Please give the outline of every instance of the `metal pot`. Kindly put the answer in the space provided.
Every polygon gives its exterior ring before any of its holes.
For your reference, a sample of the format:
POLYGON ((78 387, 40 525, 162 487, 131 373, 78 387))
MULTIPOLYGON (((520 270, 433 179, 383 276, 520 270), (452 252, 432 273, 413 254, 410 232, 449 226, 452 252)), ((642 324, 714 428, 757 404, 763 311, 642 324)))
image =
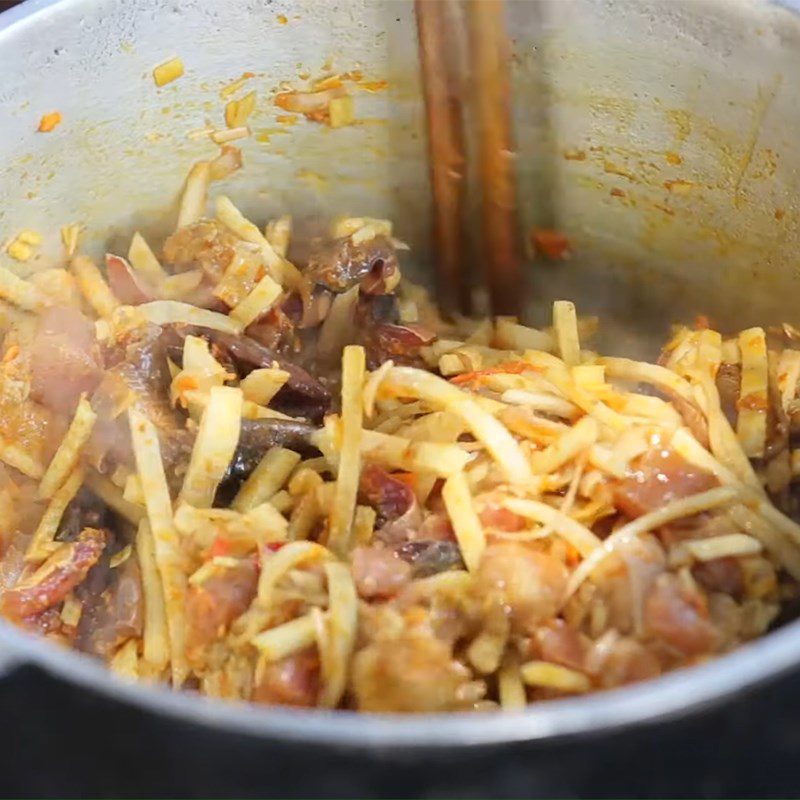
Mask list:
MULTIPOLYGON (((412 4, 389 0, 345 0, 329 5, 307 0, 30 0, 0 17, 0 236, 26 227, 47 233, 44 260, 59 258, 58 227, 71 222, 87 223, 90 247, 99 249, 138 226, 156 238, 172 226, 175 200, 189 164, 210 152, 210 145, 184 135, 222 114, 221 85, 250 70, 261 101, 251 123, 259 134, 243 146, 247 167, 225 188, 257 220, 290 209, 300 220, 346 212, 391 217, 426 269, 429 200, 412 4), (306 70, 314 74, 331 55, 337 70, 359 68, 370 78, 388 80, 387 91, 357 97, 358 125, 331 131, 309 123, 278 131, 268 90, 306 70), (187 72, 178 82, 157 90, 150 74, 154 65, 180 54, 187 72), (40 116, 58 109, 64 120, 51 134, 35 133, 40 116)), ((521 214, 525 225, 553 225, 568 233, 576 257, 560 266, 538 265, 530 271, 537 304, 544 310, 554 297, 573 297, 585 313, 602 313, 620 350, 621 331, 627 331, 629 352, 677 318, 706 312, 723 327, 797 319, 798 179, 800 148, 794 134, 800 90, 791 79, 800 72, 800 5, 752 0, 510 0, 508 11, 515 51, 514 71, 521 214)), ((209 742, 256 740, 319 746, 343 763, 360 751, 381 758, 451 757, 455 749, 537 741, 540 754, 563 737, 610 736, 614 729, 688 714, 789 671, 800 662, 800 628, 794 623, 720 660, 631 688, 539 705, 517 715, 396 718, 244 707, 120 682, 95 663, 0 623, 0 653, 7 686, 26 685, 31 665, 58 680, 42 679, 49 693, 64 682, 92 690, 91 708, 114 708, 128 720, 135 706, 209 742)))

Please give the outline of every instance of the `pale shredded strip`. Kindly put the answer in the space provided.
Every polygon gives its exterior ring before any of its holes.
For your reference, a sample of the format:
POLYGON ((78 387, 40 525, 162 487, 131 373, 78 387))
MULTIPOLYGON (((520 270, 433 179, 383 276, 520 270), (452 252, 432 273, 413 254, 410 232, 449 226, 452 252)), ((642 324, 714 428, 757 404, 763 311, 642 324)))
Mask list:
POLYGON ((289 373, 279 368, 258 368, 249 373, 239 384, 246 400, 264 406, 268 405, 277 392, 285 385, 289 378, 289 373))
POLYGON ((34 284, 19 277, 10 270, 4 267, 0 267, 0 298, 9 302, 26 311, 37 312, 41 311, 49 304, 46 297, 34 284))
POLYGON ((138 644, 136 639, 131 639, 126 642, 118 649, 109 662, 109 668, 116 676, 122 680, 132 682, 137 681, 139 677, 138 664, 138 644))
POLYGON ((260 656, 269 662, 276 661, 286 657, 315 643, 316 639, 316 632, 314 620, 310 613, 295 619, 261 633, 252 638, 251 642, 258 649, 260 656))
POLYGON ((752 464, 743 450, 741 443, 721 408, 718 389, 712 377, 707 374, 701 374, 698 379, 705 397, 710 449, 719 462, 731 470, 739 479, 756 491, 763 493, 762 485, 755 473, 752 464))
POLYGON ((484 444, 503 470, 505 477, 510 483, 523 484, 530 481, 533 476, 528 462, 515 439, 504 426, 488 413, 467 393, 462 391, 436 375, 411 367, 395 367, 387 373, 384 382, 384 389, 408 396, 424 399, 441 406, 463 418, 473 435, 484 444))
POLYGON ((220 196, 216 202, 216 214, 218 219, 241 238, 258 246, 264 262, 274 278, 283 286, 294 287, 302 285, 302 277, 297 268, 278 254, 256 225, 246 219, 236 206, 225 196, 220 196))
POLYGON ((143 236, 138 231, 133 234, 128 251, 128 259, 132 267, 144 277, 152 281, 155 285, 159 285, 167 278, 167 274, 143 236))
POLYGON ((312 532, 314 527, 325 514, 326 510, 332 507, 334 498, 332 493, 325 506, 320 504, 316 491, 307 491, 300 499, 292 510, 287 537, 290 541, 298 541, 308 539, 312 532))
POLYGON ((238 543, 257 548, 268 542, 286 541, 288 521, 273 504, 264 502, 243 513, 230 509, 198 508, 182 503, 175 512, 174 523, 177 530, 185 536, 190 537, 201 547, 210 547, 221 532, 234 545, 238 543))
POLYGON ((738 499, 738 493, 732 488, 724 486, 686 497, 674 500, 661 508, 643 515, 624 525, 602 542, 601 546, 597 548, 576 568, 569 580, 567 595, 572 595, 584 580, 588 578, 601 562, 624 545, 644 533, 678 519, 730 504, 738 499))
POLYGON ((387 360, 376 370, 369 373, 364 386, 363 398, 364 416, 370 419, 374 414, 376 398, 380 385, 384 378, 394 365, 393 360, 387 360))
POLYGON ((183 324, 218 330, 224 333, 235 334, 240 334, 242 330, 240 323, 223 314, 182 302, 169 300, 157 300, 137 306, 135 310, 148 321, 158 325, 183 324))
POLYGON ((780 354, 778 368, 778 377, 784 411, 788 412, 791 401, 797 396, 798 381, 800 381, 800 351, 787 349, 780 354))
MULTIPOLYGON (((498 317, 494 330, 494 339, 493 343, 497 348, 509 350, 534 350, 551 351, 556 347, 552 336, 546 332, 518 324, 515 319, 506 317, 498 317)), ((474 334, 469 338, 468 343, 489 344, 489 342, 475 341, 474 334)))
POLYGON ((271 498, 270 502, 276 510, 283 514, 291 510, 295 501, 288 492, 284 490, 280 490, 271 498))
POLYGON ((740 333, 738 339, 741 356, 741 379, 737 423, 737 435, 747 456, 751 458, 762 458, 765 452, 767 432, 768 386, 768 366, 765 334, 762 328, 751 328, 740 333))
MULTIPOLYGON (((565 364, 571 367, 580 363, 580 345, 575 306, 571 301, 555 301, 553 305, 553 325, 560 355, 565 364)), ((545 349, 543 348, 531 348, 535 349, 545 349)))
POLYGON ((323 659, 322 686, 319 698, 319 705, 324 708, 335 708, 339 703, 345 691, 349 670, 349 661, 355 646, 358 617, 358 598, 349 565, 338 562, 326 562, 325 569, 328 584, 329 602, 329 611, 326 622, 327 633, 328 657, 323 659))
POLYGON ((65 481, 78 463, 83 448, 90 436, 96 419, 96 415, 85 395, 82 395, 77 406, 73 419, 67 432, 59 446, 39 485, 39 496, 45 499, 50 498, 65 481))
POLYGON ((562 397, 543 392, 534 392, 518 389, 508 389, 501 396, 502 402, 514 405, 526 406, 537 411, 557 416, 568 420, 573 418, 579 413, 579 409, 572 403, 562 397))
POLYGON ((231 505, 235 509, 239 511, 246 511, 269 499, 281 489, 291 473, 300 461, 300 457, 296 452, 278 447, 270 449, 241 486, 231 505))
POLYGON ((429 472, 446 478, 464 468, 470 459, 469 455, 457 445, 432 442, 416 442, 404 437, 381 433, 377 431, 363 430, 361 440, 361 452, 365 459, 391 468, 409 471, 429 472))
POLYGON ((363 405, 362 398, 365 375, 365 352, 361 346, 350 345, 344 349, 342 361, 342 430, 335 499, 329 516, 328 545, 332 551, 344 556, 350 549, 352 519, 355 508, 361 468, 361 443, 363 424, 363 405))
POLYGON ((60 616, 63 623, 68 626, 77 627, 82 616, 83 606, 82 602, 75 596, 74 592, 70 592, 64 600, 60 616))
POLYGON ((180 203, 176 227, 178 229, 196 223, 206 215, 206 209, 208 190, 211 179, 211 168, 209 162, 204 161, 194 164, 187 177, 180 203))
POLYGON ((776 561, 796 580, 800 581, 800 551, 792 541, 753 510, 744 505, 738 505, 728 509, 728 516, 740 530, 757 538, 776 561))
POLYGON ((355 286, 345 292, 335 296, 329 312, 320 329, 318 351, 320 359, 324 361, 333 361, 347 344, 351 343, 355 335, 355 324, 353 318, 354 308, 359 296, 359 287, 355 286))
POLYGON ((259 578, 258 589, 258 602, 264 608, 269 609, 273 602, 275 588, 278 582, 282 578, 291 570, 306 562, 325 560, 332 558, 332 553, 326 548, 314 542, 299 541, 287 544, 264 560, 259 578))
POLYGON ((629 382, 641 382, 672 391, 688 402, 694 403, 694 396, 690 384, 674 372, 662 366, 625 358, 609 357, 600 357, 597 362, 606 368, 606 372, 609 377, 629 382))
POLYGON ((369 506, 358 505, 355 510, 353 526, 353 541, 355 546, 367 546, 371 543, 374 532, 375 524, 377 515, 375 509, 369 506))
POLYGON ((557 509, 539 501, 528 499, 510 497, 504 500, 504 506, 514 513, 524 517, 549 526, 572 545, 586 558, 603 546, 603 542, 588 528, 557 509))
POLYGON ((218 487, 228 468, 238 443, 241 419, 242 393, 239 388, 219 386, 210 388, 208 403, 203 412, 198 432, 180 494, 180 501, 198 507, 211 507, 218 487))
POLYGON ((505 711, 516 711, 524 709, 527 703, 525 688, 520 671, 519 658, 514 651, 508 650, 498 673, 498 690, 501 707, 505 711))
POLYGON ((190 270, 188 271, 166 276, 159 286, 159 293, 162 298, 166 300, 181 300, 191 296, 193 292, 199 288, 202 283, 204 276, 203 270, 190 270))
POLYGON ((57 545, 54 541, 61 519, 67 506, 75 496, 83 483, 84 477, 83 469, 76 467, 58 490, 51 496, 50 501, 33 535, 25 555, 25 560, 29 562, 44 561, 52 551, 53 547, 57 545))
POLYGON ((251 288, 256 282, 261 268, 261 259, 248 252, 243 252, 237 248, 220 281, 212 293, 228 305, 232 307, 244 300, 251 288))
POLYGON ((486 541, 484 531, 473 505, 470 489, 466 478, 463 472, 458 472, 447 479, 442 490, 442 497, 456 535, 463 559, 469 571, 473 572, 477 569, 486 546, 486 541))
POLYGON ((796 546, 800 546, 800 526, 777 509, 764 495, 739 482, 734 474, 715 459, 684 429, 679 429, 672 438, 672 447, 689 461, 714 474, 721 482, 738 490, 742 500, 755 509, 769 523, 791 539, 796 546))
POLYGON ((268 311, 280 296, 282 292, 281 286, 269 275, 264 275, 248 295, 230 311, 230 316, 238 322, 244 328, 268 311))
POLYGON ((709 561, 725 557, 737 557, 758 554, 762 549, 761 542, 756 538, 742 534, 737 533, 685 542, 686 549, 699 561, 709 561))
POLYGON ((42 478, 44 472, 44 468, 41 464, 33 455, 16 444, 0 438, 0 461, 17 470, 29 477, 38 480, 42 478))
POLYGON ((138 525, 146 514, 145 508, 126 501, 121 490, 107 477, 92 470, 86 473, 85 484, 93 493, 127 521, 134 525, 138 525))
POLYGON ((523 682, 532 686, 550 689, 570 693, 581 693, 588 692, 591 688, 591 683, 588 677, 584 673, 553 663, 542 661, 530 661, 520 666, 520 672, 523 682))
POLYGON ((139 526, 136 537, 136 550, 141 577, 144 606, 143 633, 143 658, 158 669, 166 667, 170 660, 168 624, 162 584, 156 560, 153 536, 148 522, 144 519, 139 526))
POLYGON ((136 466, 144 490, 148 519, 154 542, 155 557, 161 579, 167 615, 170 644, 172 681, 175 687, 182 686, 188 674, 185 649, 187 631, 185 611, 186 577, 178 534, 173 523, 172 505, 161 456, 157 433, 154 426, 142 412, 133 406, 128 412, 136 466))
POLYGON ((267 223, 265 230, 265 237, 278 255, 283 258, 287 257, 292 231, 292 219, 291 215, 282 215, 282 216, 267 223))
POLYGON ((598 424, 593 417, 583 417, 572 427, 556 439, 554 443, 543 451, 532 454, 530 460, 531 469, 536 474, 545 474, 554 472, 563 465, 593 445, 597 439, 598 433, 598 424))
POLYGON ((99 268, 91 259, 83 255, 75 255, 71 262, 72 269, 81 292, 88 303, 100 317, 110 316, 120 304, 113 294, 99 268))

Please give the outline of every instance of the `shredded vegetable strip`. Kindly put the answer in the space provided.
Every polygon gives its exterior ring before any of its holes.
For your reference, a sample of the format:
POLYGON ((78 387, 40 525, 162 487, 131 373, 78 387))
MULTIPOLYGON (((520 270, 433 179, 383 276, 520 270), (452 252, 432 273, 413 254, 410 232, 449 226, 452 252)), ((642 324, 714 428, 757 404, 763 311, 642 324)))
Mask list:
POLYGON ((302 277, 297 269, 289 262, 278 254, 256 225, 249 221, 244 216, 226 196, 221 196, 217 199, 216 208, 217 218, 225 225, 246 241, 258 246, 264 262, 276 281, 283 286, 296 287, 302 285, 302 277))
POLYGON ((195 164, 189 172, 181 199, 176 226, 177 230, 200 220, 205 214, 209 184, 211 179, 211 168, 209 162, 203 161, 195 164))
POLYGON ((246 401, 250 401, 265 407, 289 379, 289 372, 276 368, 261 368, 252 371, 239 383, 246 401))
POLYGON ((551 473, 593 445, 597 439, 599 428, 596 420, 590 417, 585 417, 564 433, 551 445, 545 450, 531 456, 531 467, 534 473, 539 474, 551 473))
POLYGON ((323 659, 323 684, 319 699, 319 705, 324 708, 335 708, 340 701, 346 686, 349 669, 349 662, 355 643, 358 612, 358 598, 349 567, 343 563, 329 562, 325 564, 329 596, 329 613, 327 621, 328 634, 327 643, 329 650, 328 658, 323 659))
POLYGON ((448 477, 464 468, 470 459, 469 455, 456 445, 431 442, 416 442, 404 437, 381 433, 373 430, 363 430, 361 440, 361 453, 368 460, 393 468, 408 471, 429 472, 442 477, 448 477))
POLYGON ((100 317, 110 316, 119 305, 119 301, 114 296, 100 270, 92 260, 82 255, 77 255, 72 258, 71 266, 79 287, 86 300, 100 317))
POLYGON ((83 448, 90 436, 96 419, 96 415, 84 394, 79 402, 71 424, 43 477, 39 487, 39 496, 45 499, 50 498, 65 481, 78 463, 83 448))
POLYGON ((644 382, 671 391, 690 403, 694 403, 694 397, 691 386, 687 381, 672 371, 659 365, 622 358, 601 357, 597 362, 605 367, 608 377, 630 382, 644 382))
POLYGON ((520 672, 523 682, 532 686, 553 689, 569 693, 583 693, 589 691, 591 687, 589 679, 584 673, 556 664, 543 661, 532 661, 521 665, 520 672))
POLYGON ((504 426, 478 405, 469 395, 436 376, 418 369, 406 367, 394 367, 384 378, 384 390, 419 398, 439 405, 463 418, 475 437, 483 443, 501 467, 508 481, 515 484, 530 482, 533 477, 530 466, 516 441, 504 426))
POLYGON ((300 541, 289 543, 267 558, 263 563, 258 585, 258 601, 263 608, 268 609, 273 605, 275 588, 278 582, 282 578, 291 570, 306 562, 312 562, 330 559, 332 555, 328 549, 316 543, 300 541))
POLYGON ((191 325, 212 329, 231 334, 240 334, 242 329, 240 323, 223 314, 194 306, 183 302, 168 300, 159 300, 137 306, 135 311, 143 315, 146 320, 157 325, 182 324, 191 325))
POLYGON ((141 574, 144 605, 143 638, 143 658, 158 669, 163 669, 170 661, 168 624, 163 589, 155 554, 155 547, 151 530, 147 521, 143 520, 139 526, 136 538, 136 551, 141 574))
POLYGON ((600 563, 627 543, 644 533, 678 519, 730 504, 737 499, 737 491, 729 487, 718 487, 705 492, 674 500, 662 508, 648 513, 624 525, 603 541, 601 546, 596 549, 579 565, 570 578, 567 594, 572 595, 584 580, 590 576, 600 563))
POLYGON ((266 661, 277 661, 313 644, 316 639, 316 631, 313 617, 309 614, 260 633, 252 639, 252 643, 266 661))
POLYGON ((521 676, 518 657, 513 652, 509 650, 502 664, 498 674, 498 688, 501 707, 505 711, 516 711, 524 709, 527 703, 524 684, 521 676))
POLYGON ((66 507, 76 495, 83 482, 84 477, 83 470, 79 467, 74 469, 60 488, 54 492, 46 509, 32 538, 25 556, 26 561, 31 562, 43 561, 50 554, 55 543, 54 539, 66 507))
POLYGON ((146 514, 145 507, 128 502, 124 499, 122 491, 108 478, 90 469, 86 476, 85 484, 95 495, 128 522, 135 526, 139 524, 146 514))
POLYGON ((737 436, 721 408, 720 403, 719 393, 713 379, 708 375, 701 375, 699 381, 706 400, 706 414, 708 421, 708 427, 710 446, 711 451, 721 464, 725 465, 743 482, 761 494, 763 489, 750 461, 745 453, 737 436))
POLYGON ((509 498, 505 501, 505 505, 511 512, 551 527, 581 553, 584 557, 588 557, 605 544, 589 529, 566 514, 540 501, 517 498, 509 498))
POLYGON ((477 514, 473 506, 469 485, 463 472, 459 472, 448 478, 443 487, 442 496, 456 535, 464 562, 469 570, 473 572, 478 568, 486 543, 484 532, 477 514))
POLYGON ((355 509, 360 470, 361 458, 360 452, 363 422, 363 405, 362 396, 365 377, 365 353, 363 347, 351 345, 344 349, 342 364, 342 419, 341 450, 339 460, 335 499, 329 518, 328 545, 335 553, 343 555, 347 553, 350 547, 352 519, 355 509))
POLYGON ((148 518, 154 543, 155 557, 161 579, 169 631, 172 680, 174 687, 182 686, 188 674, 185 651, 186 633, 185 600, 187 580, 177 532, 173 523, 172 506, 162 460, 157 434, 153 425, 143 413, 135 408, 131 408, 128 413, 136 465, 144 492, 148 518))
POLYGON ((753 555, 758 553, 762 550, 762 546, 758 539, 744 534, 729 534, 701 540, 686 542, 686 548, 698 561, 710 561, 719 558, 753 555))
POLYGON ((573 366, 580 363, 580 344, 577 323, 577 317, 574 304, 569 301, 556 301, 553 306, 553 325, 556 335, 560 355, 566 365, 573 366))
POLYGON ((365 417, 370 418, 374 415, 377 393, 384 378, 394 365, 393 360, 386 360, 380 367, 369 374, 365 383, 363 397, 364 413, 365 417))
POLYGON ((14 443, 5 441, 0 437, 0 461, 17 470, 29 477, 38 480, 42 478, 44 472, 44 468, 34 456, 24 450, 18 445, 14 443))
POLYGON ((276 447, 269 450, 242 485, 232 503, 232 508, 244 512, 271 498, 277 492, 281 489, 291 473, 300 461, 300 455, 284 448, 276 447))
POLYGON ((128 252, 128 259, 133 268, 156 285, 160 284, 167 278, 167 274, 143 236, 137 230, 132 237, 128 252))
POLYGON ((208 403, 203 412, 199 429, 180 495, 180 501, 198 507, 211 507, 218 487, 229 466, 238 442, 241 421, 242 393, 238 388, 220 386, 210 388, 208 403))
POLYGON ((5 267, 0 267, 0 298, 7 301, 24 310, 33 312, 42 311, 49 303, 45 296, 32 282, 24 280, 16 275, 5 267))
POLYGON ((282 293, 282 287, 269 275, 264 275, 248 295, 231 310, 230 316, 244 327, 246 327, 269 310, 282 293))
POLYGON ((284 215, 274 220, 272 220, 265 226, 265 237, 275 251, 280 257, 285 259, 287 257, 292 231, 292 217, 289 215, 284 215))
POLYGON ((765 334, 762 328, 751 328, 740 333, 738 340, 741 354, 741 376, 740 397, 738 405, 737 434, 747 456, 751 458, 760 458, 764 456, 767 432, 767 411, 769 406, 768 391, 768 366, 765 334))

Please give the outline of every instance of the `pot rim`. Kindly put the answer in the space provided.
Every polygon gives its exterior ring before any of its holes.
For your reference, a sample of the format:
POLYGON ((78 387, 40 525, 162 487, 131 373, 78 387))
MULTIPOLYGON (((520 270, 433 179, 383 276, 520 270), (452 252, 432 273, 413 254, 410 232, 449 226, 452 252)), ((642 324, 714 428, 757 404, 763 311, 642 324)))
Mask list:
POLYGON ((609 731, 629 726, 666 720, 703 709, 788 671, 800 663, 800 623, 794 623, 706 664, 681 670, 640 684, 579 697, 542 702, 519 712, 478 714, 474 712, 409 716, 312 709, 302 710, 223 701, 159 687, 125 682, 113 675, 106 667, 83 653, 59 648, 39 637, 0 621, 0 650, 4 655, 6 673, 31 664, 66 681, 133 706, 211 728, 279 740, 350 748, 422 750, 548 740, 609 731))
MULTIPOLYGON (((610 731, 622 727, 662 721, 701 709, 780 675, 800 664, 800 622, 793 623, 714 661, 632 686, 589 695, 540 703, 518 712, 481 714, 469 713, 409 716, 366 714, 348 711, 299 710, 221 701, 158 687, 123 682, 98 662, 81 653, 56 647, 43 639, 0 620, 0 678, 23 666, 33 665, 68 682, 148 711, 221 730, 281 740, 378 751, 399 748, 408 750, 453 748, 552 739, 610 731)), ((0 15, 0 41, 19 25, 33 23, 35 18, 66 0, 28 0, 0 15)), ((800 0, 765 0, 769 3, 800 13, 800 0)))

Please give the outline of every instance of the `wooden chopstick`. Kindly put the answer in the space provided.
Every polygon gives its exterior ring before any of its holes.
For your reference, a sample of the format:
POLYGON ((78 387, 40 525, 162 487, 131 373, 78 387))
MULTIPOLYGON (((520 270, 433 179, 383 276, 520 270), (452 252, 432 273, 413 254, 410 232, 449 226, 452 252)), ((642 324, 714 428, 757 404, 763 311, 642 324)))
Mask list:
POLYGON ((468 0, 470 55, 473 73, 475 113, 478 128, 479 174, 481 195, 483 260, 493 314, 518 314, 522 305, 523 295, 517 233, 513 138, 511 127, 511 96, 509 69, 510 48, 505 29, 503 0, 468 0))
POLYGON ((466 158, 464 148, 462 83, 455 64, 454 54, 456 38, 446 0, 415 0, 415 7, 427 124, 429 165, 434 205, 434 237, 438 299, 443 308, 448 311, 458 310, 467 315, 471 308, 471 289, 464 263, 463 230, 466 158))

